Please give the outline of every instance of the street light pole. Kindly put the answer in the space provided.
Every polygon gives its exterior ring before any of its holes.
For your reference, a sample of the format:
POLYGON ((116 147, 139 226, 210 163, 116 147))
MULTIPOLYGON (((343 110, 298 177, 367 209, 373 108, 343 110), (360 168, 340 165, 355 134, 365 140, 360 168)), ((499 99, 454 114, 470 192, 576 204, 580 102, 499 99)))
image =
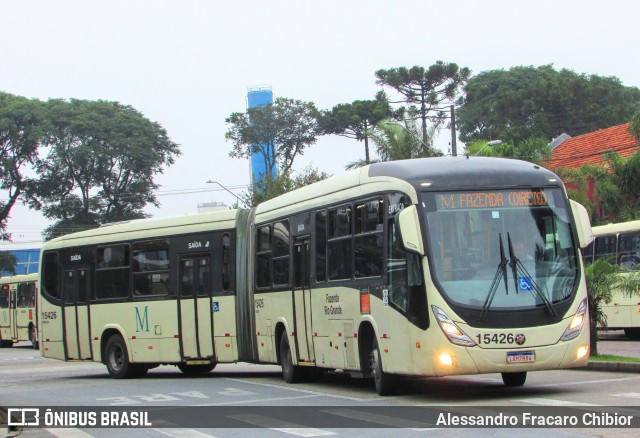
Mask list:
POLYGON ((217 181, 209 180, 205 182, 211 184, 216 184, 229 193, 233 196, 240 202, 244 205, 246 206, 246 205, 245 201, 241 199, 241 198, 226 187, 217 181))
POLYGON ((474 157, 479 155, 487 146, 492 146, 501 144, 503 142, 500 140, 493 140, 488 142, 487 143, 487 144, 482 147, 477 153, 473 155, 474 157))

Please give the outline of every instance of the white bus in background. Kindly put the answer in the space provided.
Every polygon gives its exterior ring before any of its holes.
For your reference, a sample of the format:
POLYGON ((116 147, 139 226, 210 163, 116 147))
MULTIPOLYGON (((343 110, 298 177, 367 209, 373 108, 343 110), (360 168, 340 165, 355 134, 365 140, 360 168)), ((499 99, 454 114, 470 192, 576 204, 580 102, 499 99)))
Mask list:
MULTIPOLYGON (((592 232, 595 240, 583 250, 584 263, 590 263, 598 259, 603 258, 611 263, 617 264, 630 273, 640 271, 640 220, 593 227, 592 232)), ((640 339, 640 296, 639 292, 634 293, 620 289, 615 289, 612 293, 612 302, 602 305, 602 309, 607 319, 607 330, 623 330, 628 337, 634 339, 640 339)))
POLYGON ((30 341, 34 349, 38 349, 37 324, 38 313, 36 309, 38 274, 34 273, 0 278, 0 348, 12 347, 15 342, 30 341))
POLYGON ((116 224, 51 240, 42 247, 40 304, 42 355, 53 358, 104 362, 111 376, 118 378, 140 376, 159 364, 174 364, 187 374, 211 371, 217 363, 243 362, 281 364, 286 382, 298 382, 323 371, 340 369, 362 378, 373 377, 378 394, 392 392, 396 376, 436 376, 500 372, 507 386, 523 385, 528 371, 577 367, 587 364, 589 342, 586 291, 579 249, 589 241, 591 228, 584 208, 568 200, 559 177, 534 164, 508 159, 451 157, 399 161, 369 165, 283 195, 249 210, 233 210, 167 219, 148 219, 116 224))

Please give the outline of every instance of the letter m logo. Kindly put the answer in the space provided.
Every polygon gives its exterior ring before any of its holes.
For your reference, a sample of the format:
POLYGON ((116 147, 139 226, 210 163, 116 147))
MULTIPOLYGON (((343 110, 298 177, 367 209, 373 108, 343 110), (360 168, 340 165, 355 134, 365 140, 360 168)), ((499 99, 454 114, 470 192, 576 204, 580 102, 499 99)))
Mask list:
POLYGON ((148 311, 148 306, 145 306, 144 309, 143 314, 141 315, 138 307, 136 305, 135 309, 136 319, 136 332, 149 332, 148 311))

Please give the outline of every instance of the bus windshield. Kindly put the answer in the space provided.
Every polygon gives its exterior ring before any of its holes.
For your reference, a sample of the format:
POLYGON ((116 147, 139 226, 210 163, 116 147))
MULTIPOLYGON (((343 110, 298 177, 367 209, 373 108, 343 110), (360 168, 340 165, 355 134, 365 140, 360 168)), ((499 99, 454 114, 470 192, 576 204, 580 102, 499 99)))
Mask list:
POLYGON ((462 307, 484 309, 488 303, 492 310, 512 310, 544 307, 553 312, 551 305, 564 301, 573 295, 578 277, 578 265, 570 224, 570 217, 563 193, 560 188, 537 188, 532 189, 492 190, 456 192, 423 192, 422 201, 426 214, 426 229, 433 279, 448 300, 462 307), (487 300, 493 288, 495 295, 487 300))

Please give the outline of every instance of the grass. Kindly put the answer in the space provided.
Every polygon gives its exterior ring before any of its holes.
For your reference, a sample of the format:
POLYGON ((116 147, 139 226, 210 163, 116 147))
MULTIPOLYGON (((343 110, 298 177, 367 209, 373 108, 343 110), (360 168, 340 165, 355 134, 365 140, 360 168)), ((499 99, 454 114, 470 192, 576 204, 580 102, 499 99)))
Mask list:
POLYGON ((601 354, 597 356, 591 356, 589 361, 598 362, 615 362, 636 363, 640 363, 640 358, 627 357, 605 354, 601 354))

